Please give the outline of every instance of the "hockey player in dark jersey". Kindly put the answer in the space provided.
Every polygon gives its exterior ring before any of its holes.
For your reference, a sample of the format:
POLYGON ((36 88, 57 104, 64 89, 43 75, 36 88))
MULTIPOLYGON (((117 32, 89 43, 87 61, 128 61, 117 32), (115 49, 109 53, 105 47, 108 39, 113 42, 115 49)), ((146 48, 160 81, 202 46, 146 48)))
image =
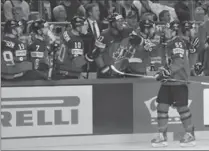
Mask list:
POLYGON ((129 28, 121 15, 117 13, 113 13, 108 17, 109 21, 109 28, 105 30, 101 33, 101 35, 96 41, 94 50, 86 55, 87 60, 91 61, 95 60, 96 63, 99 69, 98 76, 99 78, 118 77, 118 74, 111 67, 112 64, 117 70, 123 71, 127 69, 129 65, 129 59, 132 58, 135 53, 135 46, 132 45, 139 45, 143 43, 143 39, 139 36, 134 35, 130 36, 131 32, 132 33, 133 29, 129 28))
POLYGON ((132 41, 131 43, 132 48, 134 46, 136 47, 134 47, 136 50, 133 56, 129 60, 129 65, 127 73, 128 72, 133 73, 137 73, 143 75, 147 74, 147 69, 150 65, 150 60, 149 56, 150 54, 156 46, 150 39, 154 36, 155 31, 154 27, 154 23, 152 21, 148 20, 144 19, 146 20, 141 20, 139 23, 139 29, 134 31, 133 33, 137 33, 134 35, 135 34, 131 34, 129 38, 131 42, 132 40, 135 39, 134 41, 138 39, 141 41, 141 44, 138 43, 134 44, 132 41), (138 38, 131 38, 134 36, 138 37, 138 38), (143 39, 142 42, 140 39, 143 39))
POLYGON ((71 22, 72 26, 72 30, 68 31, 64 31, 64 32, 61 38, 62 42, 60 46, 60 51, 59 49, 56 61, 56 73, 54 77, 56 79, 77 79, 81 77, 81 72, 82 74, 83 67, 87 62, 84 56, 84 43, 81 37, 81 34, 86 34, 88 29, 88 24, 85 18, 77 16, 74 16, 71 22))
POLYGON ((181 24, 181 26, 179 29, 179 22, 172 22, 170 28, 170 35, 172 35, 171 40, 168 41, 166 50, 167 58, 167 62, 165 67, 161 68, 156 75, 156 79, 162 82, 158 95, 157 100, 158 104, 157 107, 158 125, 158 129, 159 135, 151 141, 153 147, 167 146, 167 134, 168 120, 169 114, 168 116, 169 107, 171 106, 175 107, 180 115, 181 120, 186 133, 180 141, 181 146, 195 146, 194 126, 192 123, 191 118, 192 116, 189 108, 188 107, 188 89, 187 82, 190 75, 189 59, 188 57, 189 53, 187 45, 185 41, 185 29, 190 32, 190 30, 185 28, 185 24, 181 24), (170 80, 174 79, 178 81, 170 80), (177 80, 183 80, 181 82, 177 80))
POLYGON ((47 22, 44 20, 37 20, 33 22, 31 26, 31 29, 34 35, 34 38, 32 42, 28 47, 28 48, 30 59, 33 64, 33 70, 28 78, 31 80, 35 80, 48 79, 49 77, 50 59, 50 55, 49 57, 50 51, 50 45, 48 41, 46 40, 47 38, 47 33, 49 29, 48 26, 47 22))
POLYGON ((6 22, 4 30, 5 35, 4 36, 1 43, 2 43, 1 48, 1 71, 2 79, 5 80, 19 80, 24 79, 24 77, 28 71, 32 70, 32 65, 28 58, 28 52, 26 47, 24 43, 21 42, 18 38, 21 33, 21 31, 20 27, 21 23, 14 20, 11 20, 6 22))

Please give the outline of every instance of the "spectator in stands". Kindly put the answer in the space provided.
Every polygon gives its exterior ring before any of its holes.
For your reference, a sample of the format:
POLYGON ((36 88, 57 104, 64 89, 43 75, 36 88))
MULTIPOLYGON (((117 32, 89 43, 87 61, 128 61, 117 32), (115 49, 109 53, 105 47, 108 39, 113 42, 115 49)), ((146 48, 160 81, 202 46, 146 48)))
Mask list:
POLYGON ((190 10, 187 4, 186 0, 178 0, 178 1, 175 5, 174 7, 175 9, 176 14, 180 22, 186 21, 190 21, 191 20, 191 16, 189 15, 191 15, 190 10))
POLYGON ((159 21, 165 23, 170 23, 171 19, 170 14, 168 10, 164 10, 160 12, 159 17, 159 21))
POLYGON ((138 23, 140 19, 139 20, 138 12, 136 11, 132 11, 132 13, 131 13, 127 16, 126 17, 126 21, 131 28, 136 29, 139 27, 138 23))
POLYGON ((84 7, 85 8, 87 4, 92 3, 92 0, 80 0, 81 3, 84 7))
MULTIPOLYGON (((102 28, 102 22, 100 22, 99 17, 100 17, 100 13, 99 6, 98 7, 97 3, 91 3, 86 5, 86 9, 87 21, 89 26, 88 30, 88 34, 84 35, 83 38, 84 43, 85 47, 85 53, 87 53, 93 50, 94 49, 95 41, 100 35, 102 28)), ((96 72, 96 65, 93 61, 93 63, 91 63, 88 70, 92 72, 96 72)))
POLYGON ((96 0, 93 0, 93 2, 98 4, 100 12, 100 17, 99 15, 100 21, 102 21, 106 18, 108 17, 110 10, 109 12, 110 8, 110 1, 112 0, 105 0, 101 1, 101 0, 100 1, 96 0))
POLYGON ((124 0, 119 3, 120 5, 120 10, 117 12, 121 12, 121 13, 124 19, 125 18, 126 19, 128 17, 134 15, 132 14, 137 14, 137 15, 139 19, 138 13, 139 15, 138 10, 133 3, 133 0, 124 0))
POLYGON ((43 1, 44 13, 43 19, 45 19, 47 21, 52 21, 52 16, 51 9, 51 5, 50 1, 46 0, 41 0, 43 1))
POLYGON ((134 0, 133 4, 136 6, 139 11, 139 15, 142 16, 147 13, 151 13, 156 15, 159 16, 160 12, 163 10, 168 10, 170 14, 171 20, 171 21, 176 20, 177 16, 176 18, 176 14, 174 8, 170 7, 166 5, 164 5, 160 3, 153 3, 152 1, 148 0, 134 0))
POLYGON ((83 6, 79 1, 80 0, 61 0, 61 4, 64 8, 66 12, 67 16, 67 21, 70 22, 72 18, 76 15, 83 16, 85 16, 86 12, 84 7, 83 6))
POLYGON ((89 32, 93 34, 92 35, 95 37, 93 38, 98 38, 100 35, 100 30, 99 21, 100 17, 99 19, 100 13, 99 6, 95 3, 90 3, 92 4, 88 4, 86 7, 86 11, 88 23, 90 28, 89 27, 89 32))
POLYGON ((67 20, 67 15, 65 10, 63 6, 59 5, 60 6, 56 6, 53 10, 54 21, 59 22, 63 22, 67 20))
POLYGON ((27 20, 29 19, 30 12, 30 8, 28 3, 26 1, 22 0, 7 0, 4 4, 3 6, 4 14, 6 20, 10 20, 14 19, 19 21, 20 20, 22 19, 27 20))

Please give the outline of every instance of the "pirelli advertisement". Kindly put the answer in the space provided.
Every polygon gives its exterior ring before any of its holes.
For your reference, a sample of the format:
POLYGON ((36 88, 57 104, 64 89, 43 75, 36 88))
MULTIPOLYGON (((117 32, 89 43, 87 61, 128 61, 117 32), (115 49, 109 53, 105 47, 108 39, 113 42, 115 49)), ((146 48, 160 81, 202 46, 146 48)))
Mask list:
MULTIPOLYGON (((58 83, 54 86, 17 86, 13 87, 4 85, 1 89, 1 123, 2 139, 37 137, 67 136, 88 135, 128 134, 137 133, 155 133, 157 129, 157 120, 156 99, 160 84, 154 80, 132 79, 127 81, 121 80, 106 80, 106 82, 94 81, 82 85, 82 83, 72 85, 67 83, 63 84, 58 83)), ((192 118, 196 128, 196 131, 209 131, 209 85, 205 85, 201 84, 189 84, 189 106, 193 115, 192 118)), ((174 107, 169 109, 169 132, 179 132, 183 131, 179 115, 174 107)))

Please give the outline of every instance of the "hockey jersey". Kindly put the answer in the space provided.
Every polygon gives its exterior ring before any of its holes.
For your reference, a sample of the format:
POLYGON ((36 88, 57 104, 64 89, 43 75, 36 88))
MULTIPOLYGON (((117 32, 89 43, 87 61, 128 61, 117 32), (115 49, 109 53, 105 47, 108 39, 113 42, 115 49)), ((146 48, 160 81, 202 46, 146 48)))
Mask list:
POLYGON ((10 76, 9 77, 9 79, 11 79, 22 76, 27 71, 32 70, 32 64, 33 63, 29 62, 28 55, 28 51, 23 43, 16 38, 15 37, 13 38, 6 36, 4 37, 3 37, 1 49, 1 69, 2 77, 10 76))
MULTIPOLYGON (((182 37, 178 37, 178 36, 170 40, 167 44, 166 57, 167 58, 166 67, 170 69, 171 73, 171 77, 169 78, 179 80, 188 81, 190 74, 189 56, 189 51, 187 45, 182 37)), ((163 84, 168 85, 177 85, 186 84, 183 82, 171 82, 169 81, 163 84)))
POLYGON ((84 43, 81 37, 79 36, 74 35, 71 31, 65 31, 62 36, 61 39, 60 50, 59 48, 58 55, 56 60, 56 64, 57 70, 71 72, 73 76, 76 75, 80 75, 81 71, 82 73, 82 68, 86 63, 86 61, 84 57, 84 43))
POLYGON ((28 48, 30 59, 33 64, 33 69, 36 70, 44 71, 48 70, 48 66, 49 62, 48 61, 48 57, 47 42, 40 38, 36 38, 32 43, 33 44, 30 44, 28 48))

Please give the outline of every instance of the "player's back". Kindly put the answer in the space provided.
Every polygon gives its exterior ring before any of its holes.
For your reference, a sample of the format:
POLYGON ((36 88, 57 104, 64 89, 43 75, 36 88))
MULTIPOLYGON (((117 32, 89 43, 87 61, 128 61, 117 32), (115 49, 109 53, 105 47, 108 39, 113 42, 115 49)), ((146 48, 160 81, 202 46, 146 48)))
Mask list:
POLYGON ((2 40, 1 53, 1 58, 2 56, 1 63, 1 68, 2 66, 1 73, 4 74, 8 75, 11 74, 18 74, 32 69, 31 63, 28 60, 28 52, 24 44, 16 38, 14 37, 4 36, 2 40))
POLYGON ((36 71, 37 69, 40 70, 45 70, 47 69, 48 59, 47 61, 48 57, 47 43, 44 39, 38 38, 36 38, 29 46, 28 48, 30 59, 33 64, 33 67, 36 71))
POLYGON ((187 45, 185 41, 182 37, 177 36, 172 39, 173 40, 168 41, 167 45, 167 49, 166 53, 168 60, 167 58, 167 66, 171 69, 173 73, 172 78, 179 80, 185 80, 187 81, 189 77, 190 73, 189 58, 188 59, 189 51, 187 45))
POLYGON ((73 34, 71 31, 65 31, 62 36, 61 39, 60 49, 59 50, 57 60, 57 68, 58 66, 59 70, 68 71, 76 71, 81 72, 82 70, 82 65, 86 63, 84 57, 84 43, 81 37, 73 34))

